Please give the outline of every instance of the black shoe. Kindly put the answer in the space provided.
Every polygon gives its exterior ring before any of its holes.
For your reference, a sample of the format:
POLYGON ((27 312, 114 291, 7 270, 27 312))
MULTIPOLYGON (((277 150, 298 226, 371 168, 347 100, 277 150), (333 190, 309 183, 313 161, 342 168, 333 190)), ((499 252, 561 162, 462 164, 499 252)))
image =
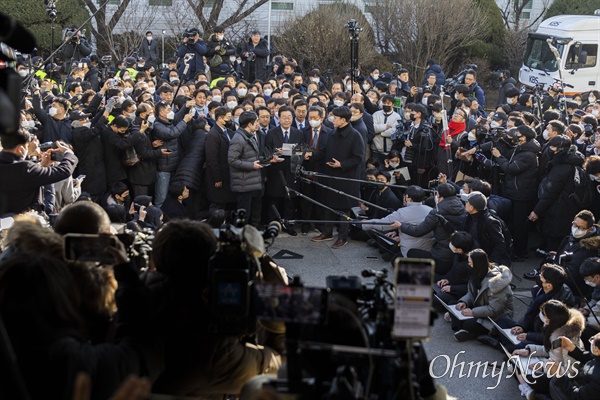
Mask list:
POLYGON ((539 270, 535 269, 534 268, 531 272, 525 273, 523 275, 524 278, 528 280, 533 280, 535 281, 539 275, 539 270))
POLYGON ((368 246, 377 248, 378 246, 376 241, 374 240, 376 239, 368 239, 366 243, 368 246))
POLYGON ((498 348, 499 346, 499 341, 489 335, 482 335, 476 338, 479 342, 487 345, 494 348, 498 348))
POLYGON ((285 232, 289 234, 291 236, 297 236, 297 232, 295 230, 293 226, 288 226, 285 228, 285 232))
POLYGON ((454 334, 455 339, 460 342, 471 340, 474 338, 474 335, 468 331, 463 329, 461 329, 454 334))

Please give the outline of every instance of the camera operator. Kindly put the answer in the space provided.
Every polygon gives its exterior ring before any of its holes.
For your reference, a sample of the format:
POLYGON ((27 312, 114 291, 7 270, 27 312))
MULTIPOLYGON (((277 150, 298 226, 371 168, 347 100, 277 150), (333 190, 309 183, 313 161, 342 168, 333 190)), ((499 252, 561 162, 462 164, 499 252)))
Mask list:
POLYGON ((267 76, 266 61, 269 54, 268 45, 266 40, 262 39, 259 31, 253 31, 249 40, 245 43, 243 45, 240 51, 244 65, 243 68, 243 73, 244 77, 249 83, 257 80, 267 81, 267 76))
POLYGON ((50 149, 42 154, 41 162, 37 163, 27 159, 28 153, 38 150, 37 140, 32 141, 30 133, 20 130, 12 135, 0 135, 0 142, 3 148, 0 152, 0 197, 0 215, 23 212, 31 209, 41 211, 45 208, 42 196, 42 186, 61 181, 71 176, 76 166, 78 159, 72 151, 58 142, 55 149, 50 149), (58 165, 50 166, 52 164, 51 155, 58 152, 63 153, 64 157, 58 165))
POLYGON ((86 38, 81 35, 81 31, 77 29, 76 24, 66 29, 65 34, 65 41, 67 44, 63 46, 62 50, 67 66, 72 62, 77 62, 83 58, 89 56, 91 53, 91 47, 86 38))
POLYGON ((32 109, 36 117, 41 122, 43 127, 42 132, 42 142, 53 142, 59 140, 72 145, 72 127, 67 115, 71 105, 69 101, 61 97, 53 97, 51 106, 47 111, 42 108, 42 101, 39 89, 33 93, 32 102, 33 107, 32 109))
POLYGON ((178 46, 177 55, 183 61, 187 57, 191 56, 191 60, 188 61, 189 68, 184 76, 184 74, 186 63, 181 61, 178 72, 181 79, 185 82, 194 78, 197 73, 205 73, 205 67, 203 57, 207 52, 207 47, 204 42, 200 39, 200 32, 196 27, 188 30, 184 33, 183 42, 178 46))
POLYGON ((404 141, 402 152, 404 162, 408 164, 409 171, 411 176, 411 182, 422 187, 426 187, 430 169, 434 166, 434 160, 435 148, 430 127, 427 121, 428 116, 427 109, 421 104, 415 105, 410 113, 410 119, 412 123, 409 129, 409 133, 404 141))
POLYGON ((224 63, 227 68, 222 68, 229 73, 230 67, 233 63, 230 62, 230 56, 235 59, 236 53, 235 48, 229 39, 225 38, 223 26, 218 25, 213 29, 213 33, 209 38, 207 44, 207 51, 206 56, 211 68, 211 72, 213 79, 221 76, 225 76, 225 74, 221 74, 221 67, 224 63), (217 63, 219 58, 221 59, 221 63, 217 63))
MULTIPOLYGON (((209 260, 216 250, 218 241, 209 225, 195 221, 178 220, 167 223, 159 230, 153 242, 152 262, 157 271, 148 272, 145 278, 156 302, 155 306, 159 313, 161 332, 164 338, 166 364, 164 373, 159 377, 154 386, 154 392, 188 396, 237 394, 246 381, 257 374, 276 373, 281 363, 283 327, 275 324, 265 325, 259 324, 259 340, 264 346, 244 342, 237 336, 207 332, 206 326, 214 317, 208 303, 209 285, 209 260)), ((285 283, 277 267, 268 256, 261 255, 261 264, 265 280, 285 283)))

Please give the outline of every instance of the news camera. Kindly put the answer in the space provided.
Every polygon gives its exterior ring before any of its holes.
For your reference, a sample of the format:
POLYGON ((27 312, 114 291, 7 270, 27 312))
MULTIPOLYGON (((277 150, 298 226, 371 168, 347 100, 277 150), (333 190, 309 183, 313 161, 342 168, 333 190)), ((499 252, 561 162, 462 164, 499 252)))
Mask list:
POLYGON ((152 250, 152 243, 154 239, 154 234, 153 229, 145 228, 140 231, 135 231, 127 229, 122 233, 117 235, 119 239, 124 245, 129 258, 135 263, 140 270, 144 270, 149 269, 152 250))
POLYGON ((478 67, 476 64, 467 64, 465 68, 452 78, 447 79, 445 84, 443 88, 443 91, 451 96, 455 91, 457 84, 463 84, 467 73, 470 71, 476 71, 478 67))

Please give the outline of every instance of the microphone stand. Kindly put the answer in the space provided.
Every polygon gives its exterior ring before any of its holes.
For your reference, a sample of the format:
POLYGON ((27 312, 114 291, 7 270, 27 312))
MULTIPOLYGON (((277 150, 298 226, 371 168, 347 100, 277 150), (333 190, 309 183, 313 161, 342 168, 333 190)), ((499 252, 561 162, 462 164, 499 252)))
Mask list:
MULTIPOLYGON (((313 199, 294 189, 287 186, 285 186, 286 190, 293 193, 297 196, 306 200, 316 205, 326 209, 344 219, 344 221, 352 221, 352 219, 342 212, 329 207, 313 199)), ((293 223, 292 221, 297 221, 301 222, 301 220, 286 220, 281 220, 286 222, 293 223)), ((342 222, 340 221, 335 221, 335 223, 342 222)), ((321 223, 324 221, 315 221, 321 223)))
POLYGON ((355 220, 350 219, 350 220, 339 221, 331 220, 288 220, 282 219, 283 222, 292 224, 299 223, 317 223, 321 224, 325 223, 336 224, 341 223, 346 224, 363 225, 367 224, 369 225, 373 225, 390 226, 392 223, 376 222, 371 222, 368 220, 363 221, 355 220))
POLYGON ((313 181, 309 179, 304 177, 300 177, 300 180, 306 183, 313 184, 323 188, 331 191, 337 194, 345 196, 352 199, 356 200, 372 207, 386 212, 390 212, 390 210, 373 203, 363 200, 358 197, 348 194, 340 190, 332 188, 316 181, 313 181))

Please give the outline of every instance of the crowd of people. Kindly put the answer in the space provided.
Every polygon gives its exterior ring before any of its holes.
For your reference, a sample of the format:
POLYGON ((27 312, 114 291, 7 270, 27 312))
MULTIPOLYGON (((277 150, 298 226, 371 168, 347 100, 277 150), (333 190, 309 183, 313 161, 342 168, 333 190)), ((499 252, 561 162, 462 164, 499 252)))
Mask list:
MULTIPOLYGON (((187 30, 175 55, 164 68, 158 68, 158 47, 149 30, 137 56, 105 65, 76 34, 67 38, 64 65, 42 64, 39 57, 17 60, 16 69, 26 83, 18 133, 0 136, 0 209, 3 242, 0 271, 0 311, 18 357, 20 369, 35 399, 55 392, 58 398, 69 398, 78 370, 91 375, 93 398, 107 398, 129 373, 149 377, 156 392, 183 395, 237 394, 251 376, 277 371, 281 363, 283 329, 278 325, 263 325, 260 343, 251 344, 203 330, 202 322, 208 317, 206 267, 218 243, 206 220, 216 228, 230 212, 244 208, 247 223, 259 229, 278 219, 290 236, 313 234, 312 242, 332 241, 332 249, 341 249, 353 238, 380 249, 386 258, 403 257, 432 258, 436 263, 434 293, 469 320, 445 313, 459 342, 476 339, 498 349, 503 340, 488 318, 517 335, 521 344, 503 343, 516 354, 534 354, 549 358, 540 369, 572 371, 577 378, 520 379, 521 394, 531 400, 534 392, 556 399, 591 399, 599 396, 600 342, 597 302, 600 298, 600 227, 595 223, 600 213, 600 93, 596 90, 566 98, 557 85, 542 94, 518 90, 509 71, 503 71, 499 98, 495 106, 477 81, 477 71, 467 70, 463 82, 447 83, 441 67, 429 59, 423 82, 414 82, 405 68, 389 73, 374 66, 331 80, 316 65, 307 72, 293 59, 270 50, 258 31, 237 48, 218 25, 205 42, 197 29, 187 30), (150 269, 140 272, 119 241, 107 250, 116 260, 110 270, 62 259, 62 236, 69 233, 86 234, 112 233, 124 230, 155 233, 150 269), (530 307, 522 318, 514 320, 511 263, 543 255, 542 267, 525 275, 535 282, 530 307), (540 231, 541 243, 529 242, 532 230, 540 231), (357 224, 335 223, 352 217, 357 224)), ((278 283, 287 278, 265 253, 260 255, 264 270, 278 283)))

